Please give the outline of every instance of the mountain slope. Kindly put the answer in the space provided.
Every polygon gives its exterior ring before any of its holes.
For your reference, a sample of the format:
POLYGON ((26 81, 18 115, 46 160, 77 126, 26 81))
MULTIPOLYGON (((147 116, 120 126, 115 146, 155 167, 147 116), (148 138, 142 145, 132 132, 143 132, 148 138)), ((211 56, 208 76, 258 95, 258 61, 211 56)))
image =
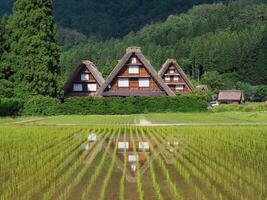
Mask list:
MULTIPOLYGON (((146 24, 156 21, 163 20, 171 14, 177 14, 186 11, 194 5, 198 4, 215 2, 217 0, 96 0, 54 0, 54 8, 56 20, 58 25, 65 28, 71 28, 88 36, 92 36, 92 35, 103 38, 118 37, 123 36, 132 31, 137 31, 146 24)), ((5 12, 9 13, 11 11, 11 7, 14 0, 0 0, 0 12, 5 12)))
MULTIPOLYGON (((232 3, 227 6, 220 3, 219 4, 203 5, 195 7, 187 13, 176 16, 171 16, 164 22, 160 22, 148 25, 136 33, 131 33, 121 39, 113 39, 102 41, 91 37, 88 42, 77 46, 62 54, 61 63, 68 74, 76 64, 85 59, 89 59, 97 64, 104 76, 107 76, 124 53, 125 49, 129 46, 136 45, 141 46, 146 57, 150 60, 154 67, 158 70, 167 58, 176 58, 182 65, 186 72, 190 74, 193 68, 205 72, 215 70, 228 77, 232 77, 234 81, 246 81, 252 84, 266 84, 267 71, 267 67, 260 69, 264 62, 263 58, 248 59, 256 49, 263 48, 261 44, 266 37, 267 9, 267 5, 243 5, 236 3, 232 3)), ((257 51, 264 52, 262 49, 257 51)))

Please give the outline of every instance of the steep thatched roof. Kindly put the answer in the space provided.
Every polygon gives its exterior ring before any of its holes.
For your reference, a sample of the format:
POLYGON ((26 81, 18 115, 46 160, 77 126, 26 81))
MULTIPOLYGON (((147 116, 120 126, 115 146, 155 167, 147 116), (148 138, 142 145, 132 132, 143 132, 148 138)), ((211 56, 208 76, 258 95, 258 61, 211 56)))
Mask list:
POLYGON ((80 72, 81 68, 86 67, 88 71, 92 74, 96 81, 100 86, 101 87, 104 83, 105 80, 103 79, 102 75, 97 69, 97 68, 93 62, 86 60, 87 61, 82 61, 82 63, 77 66, 72 73, 69 78, 64 87, 64 92, 67 93, 68 88, 69 88, 75 79, 79 72, 80 72))
POLYGON ((239 90, 223 90, 219 92, 218 100, 220 101, 227 100, 239 101, 243 101, 244 99, 243 91, 239 90))
POLYGON ((167 59, 167 60, 163 65, 160 71, 159 72, 159 76, 162 77, 163 77, 166 71, 169 67, 171 65, 175 67, 178 71, 182 78, 188 86, 190 90, 193 90, 194 88, 191 82, 188 78, 187 76, 179 65, 175 59, 167 59))
POLYGON ((99 90, 98 94, 102 96, 107 96, 103 93, 105 93, 105 90, 108 86, 114 79, 119 73, 126 64, 132 55, 134 55, 140 60, 151 76, 159 85, 166 93, 166 94, 170 96, 174 96, 175 95, 173 91, 168 87, 162 79, 157 73, 150 63, 144 56, 141 51, 141 48, 139 47, 129 47, 128 49, 127 47, 126 53, 118 63, 108 77, 105 82, 99 90))

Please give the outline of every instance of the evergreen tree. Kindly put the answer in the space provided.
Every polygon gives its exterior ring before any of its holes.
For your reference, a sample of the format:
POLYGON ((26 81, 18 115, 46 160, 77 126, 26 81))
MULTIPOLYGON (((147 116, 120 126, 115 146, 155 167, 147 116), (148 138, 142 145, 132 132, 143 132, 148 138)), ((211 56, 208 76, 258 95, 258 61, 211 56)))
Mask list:
POLYGON ((13 9, 13 13, 9 18, 7 24, 7 28, 9 36, 8 41, 9 41, 10 49, 7 60, 7 65, 11 66, 15 72, 14 76, 12 78, 17 88, 21 88, 17 91, 23 91, 23 93, 56 96, 58 90, 57 83, 60 71, 59 64, 59 48, 56 39, 56 27, 52 13, 52 0, 17 0, 14 5, 13 9))
POLYGON ((258 82, 260 84, 267 84, 267 25, 263 34, 263 38, 260 44, 260 47, 257 54, 255 66, 256 74, 255 80, 256 78, 258 82))

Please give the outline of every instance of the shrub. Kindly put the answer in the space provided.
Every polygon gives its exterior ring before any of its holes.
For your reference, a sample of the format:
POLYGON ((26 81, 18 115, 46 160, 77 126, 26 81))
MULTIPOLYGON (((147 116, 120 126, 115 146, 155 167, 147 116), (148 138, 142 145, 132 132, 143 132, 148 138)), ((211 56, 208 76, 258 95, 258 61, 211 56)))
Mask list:
POLYGON ((0 98, 0 116, 15 116, 19 115, 21 110, 23 106, 23 102, 20 100, 16 98, 0 98))
POLYGON ((267 111, 267 104, 265 103, 253 103, 247 102, 247 103, 239 105, 240 104, 222 104, 211 109, 210 112, 220 112, 235 111, 252 112, 263 111, 267 111))
POLYGON ((29 99, 24 105, 24 108, 22 112, 23 115, 55 115, 59 114, 60 102, 58 99, 46 96, 42 96, 38 95, 39 96, 34 96, 29 99))
POLYGON ((207 97, 204 95, 181 95, 183 96, 169 97, 110 97, 106 98, 98 97, 73 97, 66 99, 64 103, 60 105, 60 114, 80 114, 84 115, 91 114, 132 114, 148 112, 184 112, 205 111, 207 107, 207 97))
MULTIPOLYGON (((147 113, 160 112, 193 112, 206 111, 207 105, 207 99, 206 95, 196 94, 192 94, 188 95, 184 95, 171 97, 110 97, 106 98, 98 97, 72 97, 68 98, 62 103, 57 99, 51 97, 43 96, 34 96, 29 99, 24 105, 22 112, 23 115, 71 115, 110 114, 122 114, 120 115, 129 114, 147 113)), ((4 109, 6 107, 3 105, 4 109)), ((22 106, 18 107, 21 108, 22 106)))

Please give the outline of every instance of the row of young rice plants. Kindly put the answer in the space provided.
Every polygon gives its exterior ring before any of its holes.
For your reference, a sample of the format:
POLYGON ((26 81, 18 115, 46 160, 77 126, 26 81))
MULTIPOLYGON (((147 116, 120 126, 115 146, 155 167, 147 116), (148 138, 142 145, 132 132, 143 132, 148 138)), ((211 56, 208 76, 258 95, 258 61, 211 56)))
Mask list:
MULTIPOLYGON (((32 136, 37 137, 37 134, 32 134, 32 129, 27 129, 27 135, 21 128, 9 127, 1 127, 1 136, 0 145, 1 143, 0 159, 6 161, 0 165, 0 178, 9 176, 11 172, 10 168, 15 168, 18 163, 24 162, 26 157, 32 158, 32 156, 41 156, 45 151, 47 149, 54 147, 58 143, 67 139, 69 139, 70 135, 64 134, 59 136, 49 137, 42 138, 43 143, 39 143, 38 146, 32 143, 28 144, 27 143, 32 136), (30 145, 35 145, 34 148, 31 148, 31 151, 28 151, 30 145), (27 141, 20 138, 25 137, 26 134, 27 141), (16 152, 24 152, 23 154, 19 154, 16 152)), ((24 174, 19 174, 22 175, 24 174)))
MULTIPOLYGON (((150 150, 152 154, 151 156, 154 156, 155 160, 159 165, 166 181, 169 187, 171 195, 174 197, 171 197, 177 200, 182 200, 183 198, 179 192, 176 187, 176 184, 171 180, 168 169, 167 169, 166 165, 163 160, 159 153, 162 150, 158 141, 154 138, 152 133, 150 133, 144 134, 144 130, 142 128, 141 130, 137 131, 137 135, 139 131, 141 131, 142 135, 142 137, 144 140, 145 141, 150 141, 150 150), (153 144, 154 142, 159 149, 158 153, 154 148, 153 144), (149 136, 149 137, 147 136, 148 134, 149 136)), ((152 132, 156 129, 152 129, 150 131, 152 132)))
POLYGON ((201 168, 205 167, 209 174, 213 174, 212 178, 215 179, 216 183, 222 187, 226 192, 232 196, 237 199, 240 196, 241 199, 245 199, 250 195, 252 191, 248 192, 250 189, 246 189, 244 188, 248 186, 243 185, 243 187, 240 187, 241 179, 239 179, 239 177, 234 174, 232 170, 231 171, 226 169, 221 165, 213 161, 212 159, 201 152, 197 151, 197 150, 194 146, 190 145, 188 145, 189 149, 188 147, 187 152, 194 156, 193 160, 198 160, 203 163, 201 168))
MULTIPOLYGON (((80 137, 72 144, 68 144, 64 147, 61 147, 60 152, 58 152, 58 157, 55 153, 56 158, 55 160, 49 161, 49 166, 47 171, 45 167, 43 173, 41 173, 35 181, 39 183, 30 188, 32 189, 27 191, 21 196, 21 199, 32 199, 36 198, 36 196, 41 199, 42 197, 46 197, 46 195, 50 194, 55 187, 56 189, 57 180, 61 180, 60 178, 69 167, 71 170, 71 167, 76 160, 80 153, 81 149, 81 145, 86 141, 85 137, 80 137)), ((85 133, 85 130, 82 130, 83 134, 85 133)))
MULTIPOLYGON (((263 160, 257 161, 257 155, 252 154, 244 158, 241 154, 247 154, 246 151, 239 151, 240 145, 236 145, 235 140, 238 144, 241 141, 247 141, 246 134, 254 134, 254 139, 260 137, 256 134, 262 131, 259 129, 234 127, 227 128, 211 128, 207 130, 206 128, 200 128, 183 131, 175 135, 180 138, 182 134, 188 144, 186 149, 183 154, 191 164, 197 166, 202 173, 211 180, 214 186, 213 193, 217 190, 223 194, 224 198, 243 199, 264 199, 266 196, 266 185, 264 184, 264 180, 257 179, 252 185, 249 179, 244 179, 246 176, 243 170, 247 168, 248 165, 247 160, 255 160, 255 167, 250 166, 249 169, 253 171, 261 172, 262 176, 265 172, 260 170, 263 162, 263 160), (255 184, 261 187, 255 187, 255 184), (241 165, 246 166, 246 167, 242 167, 241 165)), ((261 151, 257 153, 264 157, 264 151, 261 151)), ((252 147, 249 151, 253 150, 252 147)), ((255 175, 251 173, 252 176, 255 175)), ((263 146, 261 146, 261 150, 263 146)))
MULTIPOLYGON (((152 180, 152 184, 154 189, 157 200, 164 200, 163 195, 162 195, 160 186, 157 181, 157 177, 154 169, 153 162, 153 161, 147 152, 144 152, 144 153, 146 157, 148 163, 149 161, 149 165, 150 175, 152 180)), ((141 134, 143 138, 145 137, 144 133, 145 132, 141 131, 141 134)), ((143 130, 143 128, 140 129, 143 130)))
POLYGON ((186 167, 190 169, 191 172, 199 181, 203 185, 210 191, 215 199, 222 199, 223 197, 223 195, 221 191, 219 191, 215 180, 210 177, 208 173, 205 172, 205 170, 203 170, 203 163, 200 162, 202 161, 197 162, 193 162, 193 155, 192 155, 185 149, 182 155, 180 154, 177 155, 179 156, 176 156, 186 167))
MULTIPOLYGON (((10 156, 17 155, 13 157, 18 160, 16 160, 16 165, 13 165, 6 169, 10 174, 2 184, 1 193, 1 199, 5 199, 12 198, 17 195, 24 194, 26 190, 28 195, 30 192, 34 193, 34 188, 31 186, 36 186, 36 180, 32 180, 36 177, 34 173, 44 169, 51 169, 50 167, 52 162, 47 162, 47 165, 43 168, 44 162, 41 161, 47 161, 47 157, 52 154, 53 156, 57 156, 57 145, 56 145, 45 150, 43 148, 44 141, 51 144, 54 137, 57 133, 54 129, 48 129, 44 130, 40 129, 37 130, 35 127, 27 128, 19 128, 17 127, 13 129, 9 129, 5 132, 0 131, 5 135, 9 135, 10 141, 4 141, 10 144, 9 149, 5 149, 4 152, 10 156), (39 151, 42 150, 47 153, 39 151), (43 156, 38 156, 40 154, 43 156)), ((70 134, 70 130, 62 129, 58 130, 61 134, 59 136, 70 134)), ((42 177, 42 181, 46 181, 46 178, 42 177)), ((68 140, 65 144, 69 144, 68 140)), ((5 163, 5 160, 2 162, 5 163)))
MULTIPOLYGON (((65 197, 66 193, 70 191, 68 185, 69 182, 74 183, 75 179, 73 181, 73 177, 78 178, 77 171, 82 164, 89 152, 93 146, 93 144, 91 144, 88 150, 83 150, 77 149, 76 153, 67 157, 72 160, 71 162, 67 167, 63 168, 61 172, 57 175, 55 179, 46 189, 46 191, 43 191, 43 195, 42 200, 54 199, 53 197, 58 193, 60 193, 60 198, 65 197), (65 188, 63 189, 60 188, 65 188)), ((96 134, 98 138, 101 138, 103 131, 102 129, 97 129, 97 130, 93 132, 96 134)), ((85 144, 86 140, 84 140, 82 144, 85 144)), ((89 131, 85 132, 88 133, 88 132, 89 131)))
POLYGON ((101 188, 100 197, 97 199, 102 200, 104 200, 105 196, 105 192, 113 172, 115 164, 116 164, 117 150, 118 145, 117 144, 119 140, 121 132, 121 130, 123 129, 119 128, 117 133, 116 136, 115 146, 113 150, 112 156, 112 160, 107 173, 104 178, 101 188))
MULTIPOLYGON (((127 154, 126 149, 124 149, 123 156, 123 171, 122 176, 120 180, 120 185, 119 200, 124 200, 125 198, 125 183, 126 179, 127 163, 127 154)), ((124 127, 124 137, 123 135, 124 140, 122 141, 126 141, 126 127, 124 127)))
POLYGON ((59 195, 57 199, 62 200, 69 199, 72 191, 80 182, 82 180, 94 161, 100 150, 96 149, 95 150, 91 149, 94 147, 97 148, 101 148, 105 140, 110 134, 109 129, 105 128, 103 129, 99 129, 100 131, 99 137, 100 139, 91 144, 88 150, 89 153, 87 154, 92 153, 90 154, 90 158, 89 160, 85 162, 84 158, 79 161, 81 161, 79 165, 83 165, 83 161, 84 162, 84 166, 81 166, 78 170, 80 170, 66 187, 64 187, 64 188, 59 195))
POLYGON ((176 154, 173 155, 165 149, 167 143, 174 140, 172 139, 174 138, 169 138, 170 136, 170 131, 162 132, 158 130, 157 132, 153 132, 155 137, 159 140, 158 145, 161 145, 161 148, 163 148, 163 152, 162 153, 172 160, 173 164, 174 167, 176 171, 184 180, 187 183, 188 187, 193 189, 192 193, 195 198, 199 200, 206 200, 207 198, 207 197, 203 191, 201 189, 196 183, 189 168, 175 158, 176 156, 176 154), (160 137, 160 133, 163 133, 163 136, 167 136, 164 138, 165 137, 160 137))
POLYGON ((89 194, 93 186, 100 174, 101 170, 103 167, 107 158, 109 149, 110 147, 115 134, 116 134, 117 130, 114 128, 112 129, 110 129, 111 134, 111 138, 110 136, 107 146, 106 144, 106 148, 103 154, 100 162, 94 171, 94 173, 90 178, 88 182, 86 184, 86 188, 83 192, 82 196, 82 200, 86 200, 89 199, 89 194))
MULTIPOLYGON (((139 200, 143 200, 144 198, 144 192, 142 188, 141 176, 140 171, 140 164, 138 160, 136 163, 136 172, 137 186, 137 190, 139 198, 139 200)), ((135 141, 133 137, 133 128, 130 128, 130 142, 132 143, 133 147, 134 155, 137 156, 137 160, 139 159, 139 155, 138 155, 136 146, 135 141)))
MULTIPOLYGON (((228 173, 228 177, 233 181, 238 189, 237 189, 236 193, 241 193, 251 198, 250 196, 255 196, 261 199, 266 196, 266 182, 265 184, 266 171, 264 165, 266 166, 266 159, 263 157, 267 158, 266 151, 264 151, 264 146, 255 146, 248 149, 244 146, 249 142, 245 142, 245 144, 240 144, 240 141, 246 141, 247 139, 246 134, 254 135, 253 139, 262 137, 257 134, 265 134, 260 129, 248 128, 240 128, 237 130, 228 130, 222 135, 221 130, 217 130, 213 132, 212 136, 214 139, 213 143, 208 144, 204 138, 200 137, 198 141, 194 141, 194 146, 198 148, 203 148, 203 154, 208 155, 209 159, 207 160, 215 160, 219 166, 217 170, 220 170, 228 173), (216 152, 221 154, 220 158, 216 158, 216 152), (208 149, 202 147, 208 147, 213 150, 211 153, 208 149), (235 133, 230 136, 229 132, 235 133), (250 162, 255 164, 253 166, 250 162)), ((211 137, 211 135, 206 132, 206 137, 211 137)), ((267 141, 265 138, 265 143, 267 141)))

